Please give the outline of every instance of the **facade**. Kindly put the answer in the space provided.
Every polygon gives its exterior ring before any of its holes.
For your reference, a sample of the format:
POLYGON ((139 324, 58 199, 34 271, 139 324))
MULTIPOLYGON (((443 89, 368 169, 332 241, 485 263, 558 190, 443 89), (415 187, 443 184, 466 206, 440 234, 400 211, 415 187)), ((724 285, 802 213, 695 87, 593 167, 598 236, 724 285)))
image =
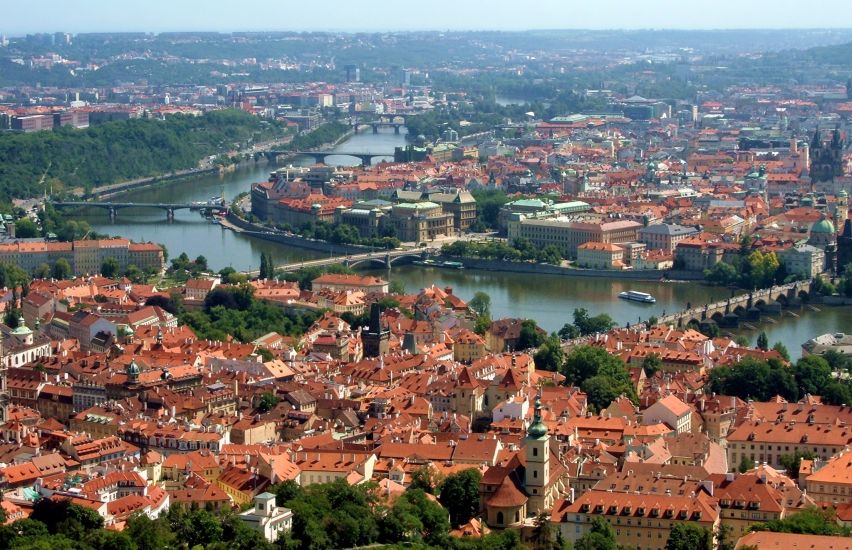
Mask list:
POLYGON ((780 462, 781 456, 794 454, 797 450, 801 454, 808 452, 813 453, 818 458, 825 461, 845 450, 847 445, 852 444, 852 431, 847 427, 835 427, 830 424, 814 424, 792 421, 770 422, 759 421, 747 422, 741 425, 728 435, 728 464, 739 464, 744 455, 756 462, 764 462, 776 468, 783 468, 780 462))
POLYGON ((293 514, 291 510, 276 505, 276 495, 265 492, 255 496, 253 508, 241 513, 238 518, 253 529, 262 533, 265 539, 270 542, 274 542, 282 532, 291 530, 293 514))
POLYGON ((580 245, 589 242, 597 242, 611 244, 620 244, 636 241, 638 232, 642 225, 637 222, 624 220, 597 222, 573 222, 558 220, 546 220, 524 219, 518 223, 510 225, 509 240, 528 239, 538 247, 553 245, 557 247, 565 258, 577 258, 577 250, 580 245))
POLYGON ((436 238, 452 235, 454 230, 453 219, 453 214, 446 213, 439 204, 431 202, 420 202, 416 203, 403 203, 394 205, 388 217, 387 222, 395 231, 396 236, 402 241, 419 243, 427 242, 436 238))
POLYGON ((118 262, 119 270, 123 272, 131 265, 136 265, 139 269, 161 271, 164 266, 164 256, 162 247, 153 243, 132 243, 125 239, 103 239, 97 240, 74 241, 73 243, 58 243, 39 241, 15 241, 0 244, 0 263, 16 264, 29 273, 35 272, 42 264, 47 264, 51 269, 60 258, 69 262, 75 276, 100 273, 103 263, 108 259, 114 259, 118 262))
POLYGON ((686 433, 691 430, 691 420, 692 422, 691 408, 682 401, 673 395, 668 395, 647 408, 644 412, 642 422, 646 425, 651 424, 664 423, 673 429, 679 434, 686 433))
POLYGON ((596 242, 587 242, 577 247, 577 258, 576 263, 578 267, 596 269, 620 269, 624 267, 623 261, 624 251, 620 246, 606 243, 596 242))
POLYGON ((842 504, 852 503, 852 461, 852 451, 848 451, 834 457, 807 477, 805 481, 807 492, 817 503, 835 506, 842 504))
POLYGON ((365 293, 371 293, 375 292, 386 293, 388 292, 389 283, 381 278, 372 276, 365 276, 338 274, 331 274, 327 273, 322 275, 311 281, 312 290, 317 291, 325 289, 337 292, 345 291, 349 290, 354 291, 361 291, 365 293))
POLYGON ((823 270, 825 266, 825 254, 824 250, 808 244, 802 244, 782 251, 777 255, 785 267, 787 273, 801 275, 808 279, 818 276, 823 270))
POLYGON ((649 249, 660 249, 672 254, 679 242, 698 234, 698 230, 693 227, 688 227, 675 224, 653 224, 639 230, 639 240, 647 245, 649 249))

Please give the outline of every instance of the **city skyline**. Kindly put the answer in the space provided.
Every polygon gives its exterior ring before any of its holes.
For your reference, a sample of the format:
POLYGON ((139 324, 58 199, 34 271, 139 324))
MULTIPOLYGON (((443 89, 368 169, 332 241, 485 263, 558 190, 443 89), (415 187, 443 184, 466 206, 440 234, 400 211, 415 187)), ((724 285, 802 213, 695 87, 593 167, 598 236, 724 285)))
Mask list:
POLYGON ((825 0, 809 3, 809 10, 802 10, 800 3, 789 0, 757 0, 746 3, 724 0, 716 1, 712 8, 698 7, 687 9, 676 0, 659 0, 652 5, 618 0, 602 0, 592 5, 568 5, 557 0, 546 0, 537 3, 535 10, 518 10, 516 5, 506 0, 490 1, 487 12, 478 4, 459 4, 444 0, 437 0, 415 17, 388 0, 366 0, 358 3, 331 1, 329 9, 320 13, 306 6, 284 6, 270 0, 252 0, 242 3, 239 11, 223 11, 228 5, 221 2, 186 1, 178 4, 161 0, 147 2, 144 10, 130 14, 103 0, 83 0, 72 12, 64 2, 46 0, 37 12, 22 4, 8 5, 1 32, 11 36, 39 32, 72 32, 267 31, 322 31, 355 32, 443 30, 496 30, 513 31, 555 29, 667 29, 690 30, 731 29, 847 29, 852 18, 852 5, 838 0, 825 0))

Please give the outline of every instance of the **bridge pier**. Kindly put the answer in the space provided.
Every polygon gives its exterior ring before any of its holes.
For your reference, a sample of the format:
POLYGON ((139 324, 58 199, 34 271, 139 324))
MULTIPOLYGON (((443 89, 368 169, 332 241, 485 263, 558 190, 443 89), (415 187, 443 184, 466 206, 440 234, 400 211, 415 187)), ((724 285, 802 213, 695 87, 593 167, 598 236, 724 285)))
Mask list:
POLYGON ((400 133, 400 124, 399 126, 398 124, 394 126, 394 130, 396 135, 399 135, 400 133))
POLYGON ((110 207, 109 210, 109 216, 111 221, 114 221, 116 218, 117 213, 117 209, 114 207, 110 207))
POLYGON ((167 220, 170 221, 174 221, 174 210, 173 208, 170 208, 166 209, 167 216, 167 220))
POLYGON ((378 128, 379 130, 379 125, 377 124, 372 124, 373 134, 377 134, 379 133, 378 128))

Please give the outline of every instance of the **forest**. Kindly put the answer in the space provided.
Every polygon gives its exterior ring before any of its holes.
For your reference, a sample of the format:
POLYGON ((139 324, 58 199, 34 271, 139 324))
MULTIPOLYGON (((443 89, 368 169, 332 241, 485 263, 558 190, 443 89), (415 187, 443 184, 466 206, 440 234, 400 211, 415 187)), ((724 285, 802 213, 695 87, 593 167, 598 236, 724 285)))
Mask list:
POLYGON ((261 141, 282 135, 287 130, 275 121, 262 120, 248 113, 236 110, 217 110, 200 116, 172 115, 163 120, 144 118, 100 124, 84 129, 61 128, 51 131, 0 134, 0 203, 7 203, 13 198, 30 198, 49 192, 57 194, 77 188, 85 189, 126 180, 157 175, 183 169, 195 168, 203 157, 232 149, 253 141, 261 141))

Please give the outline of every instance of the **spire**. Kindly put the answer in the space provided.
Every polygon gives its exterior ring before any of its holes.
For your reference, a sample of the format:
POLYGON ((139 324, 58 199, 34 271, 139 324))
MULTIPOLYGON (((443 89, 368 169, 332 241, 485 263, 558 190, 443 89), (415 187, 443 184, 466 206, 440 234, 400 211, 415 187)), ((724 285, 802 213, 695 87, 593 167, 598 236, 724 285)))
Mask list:
POLYGON ((528 438, 540 439, 546 436, 548 432, 547 426, 542 422, 541 411, 541 402, 540 395, 537 395, 535 402, 535 412, 533 422, 528 429, 528 438))

